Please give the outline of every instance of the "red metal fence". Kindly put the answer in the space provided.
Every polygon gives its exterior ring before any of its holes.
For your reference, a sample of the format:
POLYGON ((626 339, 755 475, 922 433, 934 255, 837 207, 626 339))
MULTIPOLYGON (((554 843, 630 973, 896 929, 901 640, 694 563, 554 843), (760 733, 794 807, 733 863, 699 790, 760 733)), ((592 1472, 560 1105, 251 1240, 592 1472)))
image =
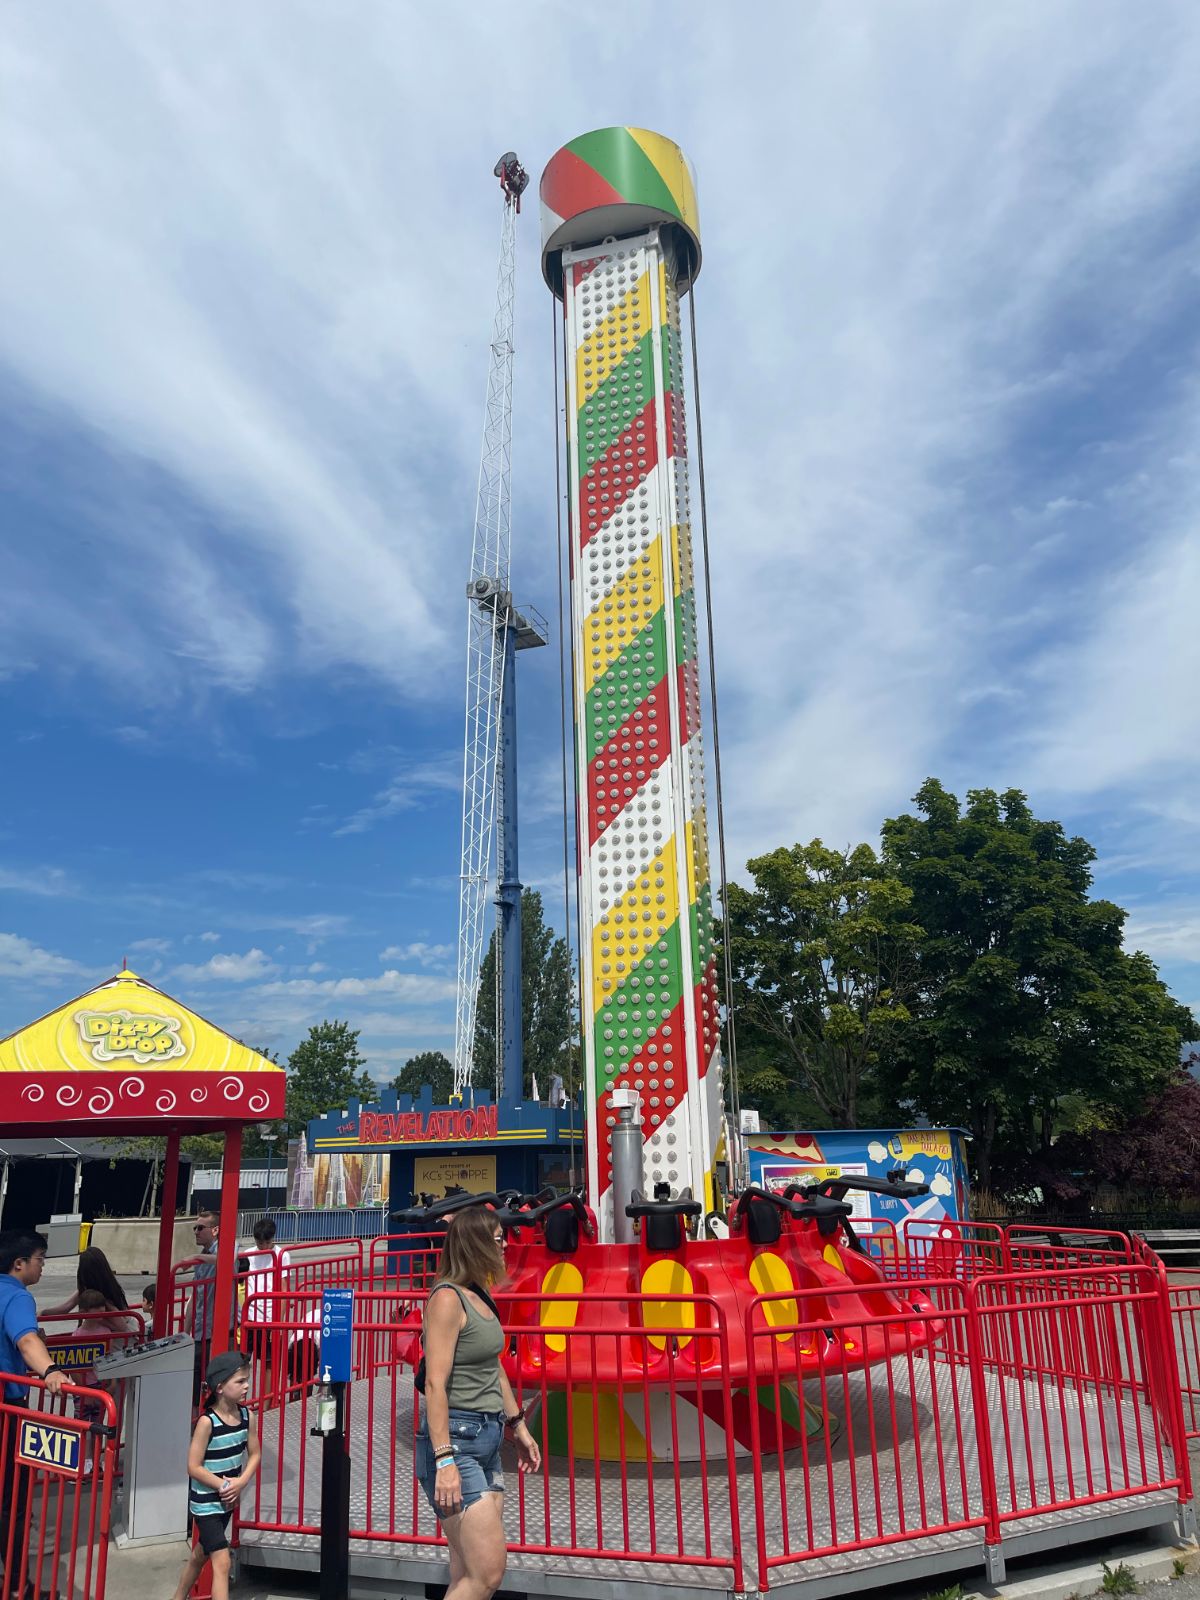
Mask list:
MULTIPOLYGON (((904 1298, 894 1316, 859 1326, 838 1316, 839 1291, 780 1291, 748 1303, 744 1332, 757 1381, 736 1383, 730 1370, 730 1335, 717 1304, 698 1296, 693 1320, 711 1345, 703 1377, 667 1307, 684 1296, 628 1297, 632 1318, 663 1320, 617 1350, 595 1297, 539 1296, 532 1333, 528 1297, 522 1297, 521 1348, 543 1344, 556 1352, 562 1379, 527 1392, 547 1448, 544 1472, 511 1483, 513 1551, 606 1563, 614 1573, 658 1567, 719 1569, 734 1590, 756 1574, 759 1588, 817 1558, 867 1556, 875 1548, 939 1539, 1000 1547, 1006 1529, 1035 1516, 1128 1503, 1140 1495, 1184 1505, 1192 1498, 1185 1440, 1200 1427, 1200 1285, 1170 1285, 1158 1259, 1137 1245, 1109 1248, 1086 1233, 1034 1238, 985 1225, 873 1227, 862 1240, 904 1298), (644 1364, 652 1333, 671 1354, 666 1378, 650 1383, 644 1364), (618 1384, 597 1388, 589 1374, 605 1352, 622 1371, 618 1384), (862 1356, 885 1325, 894 1335, 892 1348, 863 1364, 862 1356), (1182 1402, 1167 1328, 1174 1324, 1186 1392, 1182 1402), (848 1367, 829 1353, 834 1344, 860 1353, 848 1367), (552 1310, 570 1304, 575 1321, 552 1310)), ((412 1388, 420 1312, 437 1254, 427 1238, 391 1237, 372 1244, 355 1301, 355 1381, 351 1396, 356 1541, 430 1546, 440 1538, 414 1470, 418 1413, 412 1388)), ((319 1460, 309 1429, 313 1422, 319 1292, 290 1290, 262 1298, 253 1386, 264 1445, 264 1469, 241 1523, 246 1530, 316 1535, 319 1524, 319 1460)))
POLYGON ((55 1398, 35 1378, 0 1374, 0 1380, 27 1388, 28 1402, 0 1399, 0 1557, 4 1564, 0 1600, 20 1600, 26 1594, 71 1596, 71 1600, 103 1600, 114 1488, 117 1474, 117 1411, 112 1395, 69 1385, 55 1398))

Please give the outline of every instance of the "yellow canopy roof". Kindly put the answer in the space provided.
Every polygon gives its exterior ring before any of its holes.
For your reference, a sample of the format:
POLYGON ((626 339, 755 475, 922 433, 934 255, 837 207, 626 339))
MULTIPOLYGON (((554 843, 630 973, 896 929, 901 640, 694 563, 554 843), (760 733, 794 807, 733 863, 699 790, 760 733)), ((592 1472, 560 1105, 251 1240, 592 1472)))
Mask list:
POLYGON ((89 1073, 134 1068, 193 1072, 268 1073, 283 1077, 283 1069, 189 1009, 128 969, 0 1041, 0 1072, 39 1073, 89 1073))

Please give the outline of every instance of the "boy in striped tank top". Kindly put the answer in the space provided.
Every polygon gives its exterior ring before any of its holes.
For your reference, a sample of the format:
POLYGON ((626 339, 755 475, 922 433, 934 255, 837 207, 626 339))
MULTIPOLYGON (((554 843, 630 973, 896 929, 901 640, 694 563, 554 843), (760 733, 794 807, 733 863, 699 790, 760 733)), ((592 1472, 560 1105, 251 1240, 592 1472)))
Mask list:
POLYGON ((212 1600, 228 1600, 230 1566, 229 1525, 241 1494, 259 1467, 261 1452, 256 1428, 246 1405, 251 1375, 245 1357, 235 1350, 219 1354, 210 1361, 205 1378, 208 1395, 195 1427, 188 1455, 189 1505, 196 1542, 179 1578, 174 1600, 186 1600, 208 1560, 212 1562, 212 1600))

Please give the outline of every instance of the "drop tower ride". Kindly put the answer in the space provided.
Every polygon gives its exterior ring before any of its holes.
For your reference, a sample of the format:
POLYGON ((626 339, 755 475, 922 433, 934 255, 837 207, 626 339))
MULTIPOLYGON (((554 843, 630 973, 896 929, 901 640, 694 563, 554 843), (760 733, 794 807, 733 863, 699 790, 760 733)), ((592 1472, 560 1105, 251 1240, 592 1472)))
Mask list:
POLYGON ((619 1121, 640 1120, 643 1191, 687 1189, 710 1210, 723 1101, 697 649, 680 302, 698 276, 701 254, 694 176, 680 148, 660 134, 619 126, 589 133, 568 143, 549 161, 540 184, 543 274, 563 308, 580 942, 589 1193, 604 1239, 625 1238, 624 1193, 614 1210, 613 1135, 619 1121))

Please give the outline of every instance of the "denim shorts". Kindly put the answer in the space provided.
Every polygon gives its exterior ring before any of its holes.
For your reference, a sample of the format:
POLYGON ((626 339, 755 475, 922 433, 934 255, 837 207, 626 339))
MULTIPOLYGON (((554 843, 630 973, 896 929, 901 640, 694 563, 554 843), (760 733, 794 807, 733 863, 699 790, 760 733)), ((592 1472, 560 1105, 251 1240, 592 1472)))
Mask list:
MULTIPOLYGON (((449 1437, 461 1481, 461 1511, 467 1510, 487 1493, 503 1493, 505 1487, 500 1455, 500 1447, 503 1434, 503 1414, 449 1408, 449 1437)), ((435 1515, 441 1516, 435 1503, 436 1467, 428 1433, 427 1421, 423 1418, 416 1439, 416 1472, 435 1515)))

